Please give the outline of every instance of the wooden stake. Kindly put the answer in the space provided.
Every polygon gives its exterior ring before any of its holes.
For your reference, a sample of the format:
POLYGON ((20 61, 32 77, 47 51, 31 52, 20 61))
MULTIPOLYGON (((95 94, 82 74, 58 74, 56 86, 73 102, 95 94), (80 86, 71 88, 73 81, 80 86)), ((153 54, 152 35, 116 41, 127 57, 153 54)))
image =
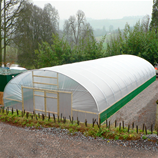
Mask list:
POLYGON ((106 120, 106 128, 108 128, 108 120, 106 120))
POLYGON ((12 106, 12 116, 14 112, 13 107, 12 106))
POLYGON ((147 136, 147 127, 145 125, 145 132, 147 136))
POLYGON ((56 122, 55 115, 56 114, 53 114, 54 122, 56 122))
POLYGON ((121 131, 121 123, 119 123, 119 131, 121 131))
POLYGON ((80 121, 78 119, 77 123, 79 126, 80 121))
POLYGON ((128 132, 129 134, 130 126, 130 125, 128 125, 128 132))
POLYGON ((92 127, 94 127, 94 124, 95 122, 93 117, 92 122, 92 127))
POLYGON ((27 120, 28 118, 29 112, 27 112, 26 114, 27 120))
POLYGON ((87 128, 87 119, 85 119, 85 125, 87 128))
POLYGON ((134 127, 134 121, 132 124, 132 130, 134 127))
POLYGON ((153 123, 151 126, 151 134, 153 134, 153 123))
POLYGON ((69 115, 70 123, 71 121, 71 116, 69 115))
POLYGON ((50 119, 50 113, 48 113, 48 122, 50 119))
POLYGON ((16 109, 17 115, 19 115, 18 110, 19 109, 16 109))
POLYGON ((138 135, 138 125, 136 125, 136 131, 138 135))
POLYGON ((117 126, 117 120, 115 120, 115 129, 117 126))

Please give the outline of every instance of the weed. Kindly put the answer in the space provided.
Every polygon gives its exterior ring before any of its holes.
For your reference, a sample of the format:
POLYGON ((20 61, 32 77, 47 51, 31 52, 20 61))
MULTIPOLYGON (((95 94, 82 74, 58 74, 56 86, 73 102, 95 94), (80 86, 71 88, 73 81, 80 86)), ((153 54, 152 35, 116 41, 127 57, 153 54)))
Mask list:
POLYGON ((17 123, 19 121, 15 120, 14 123, 17 123))
POLYGON ((114 139, 117 140, 119 139, 119 136, 117 135, 115 135, 114 139))
POLYGON ((28 123, 25 125, 28 127, 31 125, 28 123))
POLYGON ((73 131, 73 128, 69 128, 69 132, 72 133, 73 133, 74 129, 73 131))
POLYGON ((40 126, 39 122, 35 124, 35 127, 37 128, 41 127, 40 126))
POLYGON ((96 134, 96 136, 101 137, 102 135, 102 134, 106 131, 101 129, 101 127, 96 134))
POLYGON ((147 137, 143 135, 142 138, 142 139, 146 140, 144 139, 147 139, 147 137))
POLYGON ((26 125, 26 121, 22 123, 22 125, 26 125))
POLYGON ((128 132, 128 128, 125 128, 121 131, 125 132, 128 132))
POLYGON ((128 136, 129 135, 125 134, 122 136, 125 141, 128 137, 128 136))

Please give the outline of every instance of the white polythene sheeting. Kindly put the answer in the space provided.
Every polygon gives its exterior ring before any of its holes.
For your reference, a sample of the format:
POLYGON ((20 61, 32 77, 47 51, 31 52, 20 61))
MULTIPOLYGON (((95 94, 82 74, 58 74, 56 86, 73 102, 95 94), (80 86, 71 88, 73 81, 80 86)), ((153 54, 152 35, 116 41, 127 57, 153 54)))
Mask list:
MULTIPOLYGON (((42 68, 42 70, 48 70, 60 73, 74 80, 86 89, 93 97, 96 103, 98 112, 100 113, 102 111, 106 109, 113 104, 128 94, 132 91, 140 86, 154 76, 155 76, 155 70, 153 66, 147 61, 139 57, 131 55, 117 55, 119 56, 115 56, 88 61, 87 61, 64 65, 45 68, 42 68)), ((84 106, 88 106, 88 100, 85 95, 84 104, 83 102, 84 106)), ((91 111, 91 109, 88 110, 91 111)))
POLYGON ((43 68, 39 70, 33 70, 25 72, 19 75, 10 81, 7 85, 4 91, 4 101, 4 105, 10 101, 5 98, 10 98, 18 100, 22 100, 21 90, 21 86, 38 88, 41 89, 57 90, 64 91, 72 92, 72 108, 74 109, 99 113, 106 109, 124 97, 131 92, 156 75, 154 67, 147 61, 139 57, 131 55, 119 55, 110 57, 93 60, 75 63, 58 66, 43 68), (38 82, 47 83, 47 85, 41 84, 33 84, 32 78, 32 74, 39 76, 57 77, 58 73, 58 86, 48 85, 49 84, 57 84, 57 80, 49 78, 34 77, 34 82, 38 82))

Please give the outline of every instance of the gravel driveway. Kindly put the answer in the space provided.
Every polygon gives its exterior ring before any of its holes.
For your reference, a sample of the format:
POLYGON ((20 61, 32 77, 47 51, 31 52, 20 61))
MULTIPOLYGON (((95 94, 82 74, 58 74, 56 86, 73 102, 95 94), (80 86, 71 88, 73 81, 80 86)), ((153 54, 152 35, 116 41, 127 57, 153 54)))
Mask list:
POLYGON ((130 157, 135 158, 133 157, 154 158, 158 158, 158 145, 157 143, 145 145, 140 144, 139 141, 127 142, 120 141, 104 140, 100 138, 96 139, 89 137, 84 137, 82 134, 78 133, 74 136, 72 136, 65 130, 53 128, 38 130, 33 130, 26 128, 22 128, 13 126, 0 122, 0 158, 32 158, 36 157, 41 158, 49 158, 47 157, 56 158, 78 158, 80 157, 85 158, 89 158, 93 157, 96 158, 100 158, 109 157, 107 158, 116 157, 130 157))

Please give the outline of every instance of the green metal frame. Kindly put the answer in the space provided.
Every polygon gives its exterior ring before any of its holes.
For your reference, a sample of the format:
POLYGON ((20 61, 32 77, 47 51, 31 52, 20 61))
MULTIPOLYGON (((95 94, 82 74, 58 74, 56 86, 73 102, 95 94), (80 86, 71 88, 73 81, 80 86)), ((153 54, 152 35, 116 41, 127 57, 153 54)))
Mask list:
POLYGON ((14 77, 18 75, 19 74, 15 74, 3 75, 0 74, 0 91, 3 92, 5 87, 7 84, 12 78, 13 75, 14 77))
POLYGON ((146 82, 136 89, 120 100, 107 109, 101 113, 100 114, 100 122, 102 123, 111 116, 124 106, 126 104, 136 96, 146 88, 152 83, 156 80, 156 76, 153 77, 146 82))

